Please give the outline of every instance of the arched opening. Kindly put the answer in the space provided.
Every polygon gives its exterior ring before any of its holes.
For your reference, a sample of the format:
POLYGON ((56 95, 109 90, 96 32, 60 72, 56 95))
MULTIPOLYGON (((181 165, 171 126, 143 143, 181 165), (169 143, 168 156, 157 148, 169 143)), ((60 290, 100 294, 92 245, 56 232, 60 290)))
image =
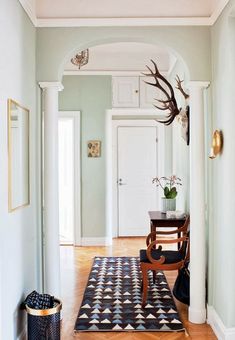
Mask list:
MULTIPOLYGON (((113 201, 110 199, 110 193, 106 191, 108 186, 107 185, 106 181, 108 169, 111 169, 110 159, 113 157, 109 155, 106 148, 103 149, 105 158, 102 167, 98 167, 96 170, 94 166, 89 167, 92 170, 88 170, 87 166, 91 163, 91 159, 87 160, 86 145, 88 137, 81 141, 83 145, 82 152, 83 157, 86 158, 86 167, 82 170, 82 174, 89 174, 88 178, 84 181, 84 177, 81 182, 89 186, 89 179, 95 180, 98 184, 98 191, 93 196, 91 190, 83 187, 82 190, 82 196, 84 193, 86 201, 92 196, 99 204, 102 200, 102 210, 104 213, 102 217, 103 225, 102 224, 103 229, 93 228, 92 222, 89 226, 89 232, 85 238, 84 245, 103 244, 101 245, 109 244, 109 238, 112 237, 112 218, 110 218, 107 202, 108 201, 113 201), (101 181, 96 179, 97 172, 103 176, 101 181)), ((203 156, 204 148, 204 141, 202 137, 198 143, 196 136, 198 130, 203 137, 203 88, 208 85, 203 82, 194 82, 192 85, 192 113, 194 113, 194 127, 191 132, 193 137, 193 154, 200 155, 200 171, 204 166, 203 162, 204 158, 203 156)), ((173 147, 167 155, 169 156, 166 162, 168 162, 168 169, 171 173, 175 169, 185 170, 189 165, 188 157, 189 151, 186 143, 182 141, 183 145, 174 142, 180 138, 177 128, 174 135, 171 131, 165 140, 165 143, 169 141, 170 145, 173 147), (183 148, 187 148, 187 163, 185 160, 176 158, 179 155, 186 154, 175 151, 174 153, 173 148, 176 150, 183 148), (173 170, 173 163, 176 164, 173 170)), ((96 87, 93 92, 91 90, 89 96, 87 94, 84 96, 84 88, 89 88, 91 84, 84 78, 82 84, 79 80, 80 88, 77 88, 77 84, 74 80, 77 75, 65 74, 63 81, 66 89, 65 77, 69 77, 73 78, 73 82, 67 87, 73 91, 73 98, 76 99, 76 95, 82 95, 81 99, 84 104, 84 98, 86 103, 90 105, 93 100, 95 95, 99 93, 96 89, 106 89, 109 87, 109 93, 111 97, 111 80, 105 83, 107 87, 100 86, 96 87)), ((202 261, 197 261, 197 256, 194 255, 196 262, 201 262, 195 267, 197 272, 202 272, 202 276, 199 276, 201 286, 198 290, 198 294, 200 299, 200 308, 195 311, 195 316, 194 320, 196 323, 205 322, 205 308, 204 289, 203 287, 205 271, 201 270, 200 265, 204 266, 205 257, 204 259, 205 252, 203 250, 202 255, 202 261)), ((204 247, 204 227, 203 212, 201 208, 205 202, 197 194, 195 198, 191 192, 193 204, 194 217, 192 221, 195 223, 194 230, 195 230, 194 237, 194 243, 197 242, 197 234, 198 232, 196 226, 198 219, 197 207, 199 201, 200 209, 200 215, 199 224, 201 225, 202 233, 202 243, 204 247)), ((180 56, 175 65, 169 74, 169 80, 174 80, 175 75, 179 73, 180 78, 190 79, 188 69, 180 56)), ((59 76, 62 77, 62 70, 74 54, 80 50, 88 47, 92 50, 92 45, 96 45, 97 41, 94 43, 80 45, 78 50, 73 48, 70 52, 66 54, 59 68, 59 76)), ((107 148, 108 143, 105 139, 109 134, 108 130, 106 130, 104 113, 107 108, 103 107, 101 124, 103 133, 105 136, 104 140, 107 148)), ((94 210, 89 209, 96 204, 87 204, 87 209, 86 214, 92 216, 93 220, 98 221, 97 215, 96 215, 94 210)), ((89 140, 93 140, 95 132, 94 131, 90 124, 91 120, 89 118, 87 122, 88 124, 89 140)), ((176 51, 173 55, 170 48, 166 48, 165 50, 168 56, 168 60, 174 60, 175 55, 178 55, 176 51)), ((185 186, 187 198, 189 187, 189 172, 187 172, 185 179, 186 184, 185 186)), ((131 45, 130 39, 111 39, 113 44, 115 42, 120 44, 120 41, 126 43, 129 41, 129 45, 131 45)), ((133 113, 133 107, 130 111, 128 107, 128 113, 126 116, 129 118, 138 118, 137 114, 133 113)), ((189 198, 182 202, 182 209, 187 211, 189 203, 189 198)), ((198 162, 196 166, 196 157, 190 157, 193 160, 191 168, 195 169, 198 168, 198 162)), ((200 173, 199 180, 201 190, 203 187, 203 179, 204 174, 200 173)), ((112 254, 112 248, 109 247, 102 251, 112 254)), ((68 100, 69 105, 73 105, 73 99, 69 95, 68 100)), ((151 112, 149 119, 153 119, 156 118, 155 113, 151 112)), ((61 109, 71 110, 76 109, 76 107, 64 107, 61 109)), ((108 47, 108 40, 99 41, 108 47)), ((65 91, 61 94, 60 101, 60 106, 61 104, 62 96, 67 96, 65 91)), ((88 105, 88 109, 92 113, 94 108, 88 105)), ((90 72, 89 76, 84 74, 84 76, 77 76, 78 77, 92 77, 90 72)), ((194 187, 193 194, 197 192, 197 188, 194 187)), ((102 77, 107 76, 107 72, 105 76, 97 75, 94 77, 102 77)), ((194 299, 194 303, 197 305, 198 299, 194 299)), ((110 99, 109 104, 109 108, 111 108, 112 104, 110 99)), ((195 279, 193 283, 197 284, 197 279, 195 279)), ((84 207, 83 202, 81 205, 83 210, 84 207)), ((136 39, 136 44, 140 42, 136 39)), ((143 48, 147 44, 142 44, 143 48)), ((109 73, 110 78, 113 73, 109 73)), ((138 253, 139 246, 136 247, 138 253)), ((98 126, 96 121, 94 125, 98 126)), ((100 97, 98 94, 98 98, 100 101, 100 97)), ((112 188, 111 184, 108 188, 112 188)), ((92 85, 96 84, 94 81, 92 85)), ((123 247, 120 243, 119 246, 123 247)), ((157 44, 151 44, 155 46, 157 44)), ((143 70, 137 70, 141 72, 143 70)), ((195 243, 194 245, 194 251, 195 249, 195 243)), ((92 251, 90 254, 94 254, 92 251)), ((137 109, 140 110, 139 106, 137 109)), ((72 70, 67 70, 68 72, 72 70)), ((89 62, 87 66, 89 66, 89 62)))
MULTIPOLYGON (((156 195, 156 199, 151 198, 152 202, 148 203, 134 220, 130 221, 127 216, 138 210, 137 206, 141 206, 141 201, 134 206, 130 205, 129 209, 121 200, 120 188, 116 184, 120 170, 120 163, 117 158, 118 146, 112 138, 112 123, 109 119, 118 121, 123 125, 127 124, 127 118, 130 124, 138 119, 145 125, 150 121, 156 122, 156 117, 162 113, 154 108, 154 98, 164 94, 158 93, 157 89, 145 84, 143 73, 148 71, 146 65, 152 67, 150 60, 153 59, 158 65, 160 72, 175 86, 175 80, 176 74, 187 83, 189 79, 188 69, 179 57, 168 48, 145 43, 124 41, 97 45, 89 48, 89 62, 79 69, 69 61, 80 49, 75 49, 67 55, 67 62, 63 61, 64 73, 62 81, 64 89, 60 94, 60 110, 72 110, 81 111, 81 126, 82 154, 81 158, 82 188, 82 200, 81 204, 82 228, 81 232, 82 238, 79 244, 87 244, 87 242, 110 244, 113 237, 128 235, 125 227, 126 223, 144 225, 144 230, 136 232, 129 230, 129 236, 143 236, 148 232, 149 224, 147 210, 160 210, 160 198, 163 193, 157 190, 151 183, 153 177, 169 176, 175 174, 182 179, 183 185, 177 199, 177 209, 188 212, 189 206, 189 148, 181 136, 180 126, 176 122, 170 127, 157 123, 157 128, 161 136, 158 140, 158 161, 156 158, 156 169, 152 171, 152 176, 144 183, 149 182, 149 195, 156 195), (93 139, 101 139, 102 149, 101 159, 92 160, 87 157, 87 141, 93 139), (121 80, 125 80, 125 94, 115 93, 115 83, 121 80), (127 96, 126 88, 138 93, 130 94, 126 102, 124 98, 116 98, 122 95, 127 96), (90 214, 89 206, 94 206, 98 214, 90 214), (110 110, 109 118, 105 114, 106 110, 110 110), (116 144, 116 150, 112 149, 111 144, 116 144), (132 89, 132 81, 137 81, 134 86, 132 89), (123 212, 118 211, 123 205, 123 212), (96 178, 91 175, 93 170, 96 178), (125 229, 124 233, 119 230, 125 229), (117 109, 116 113, 111 111, 117 109)), ((180 108, 183 104, 184 98, 175 89, 175 95, 180 108)), ((140 195, 137 191, 135 196, 140 195)), ((127 191, 124 196, 126 200, 127 191)), ((135 180, 139 183, 139 179, 135 180)))

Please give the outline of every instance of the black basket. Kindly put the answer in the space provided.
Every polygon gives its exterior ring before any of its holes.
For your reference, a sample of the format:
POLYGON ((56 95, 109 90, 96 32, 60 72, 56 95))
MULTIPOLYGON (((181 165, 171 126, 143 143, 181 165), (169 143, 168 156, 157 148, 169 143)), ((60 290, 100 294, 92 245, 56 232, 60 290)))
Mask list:
POLYGON ((46 309, 40 310, 30 308, 26 305, 27 314, 27 318, 28 322, 27 327, 28 340, 60 340, 60 311, 62 307, 60 300, 55 299, 55 303, 53 308, 46 309))

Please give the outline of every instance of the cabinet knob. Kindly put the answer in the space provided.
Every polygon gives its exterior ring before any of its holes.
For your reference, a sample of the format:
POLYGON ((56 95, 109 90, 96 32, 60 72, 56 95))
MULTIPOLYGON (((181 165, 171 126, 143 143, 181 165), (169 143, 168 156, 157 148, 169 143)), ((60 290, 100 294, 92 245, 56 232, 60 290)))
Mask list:
POLYGON ((136 90, 135 89, 135 93, 138 93, 140 91, 136 90))

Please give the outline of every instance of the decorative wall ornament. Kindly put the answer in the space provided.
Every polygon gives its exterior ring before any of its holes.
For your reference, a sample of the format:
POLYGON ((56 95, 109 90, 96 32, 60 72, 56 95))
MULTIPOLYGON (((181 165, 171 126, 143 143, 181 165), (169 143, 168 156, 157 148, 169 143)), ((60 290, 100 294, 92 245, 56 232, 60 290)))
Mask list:
POLYGON ((88 141, 87 145, 88 149, 87 148, 88 156, 89 157, 100 157, 101 155, 101 141, 95 140, 90 140, 92 141, 88 141))
POLYGON ((165 120, 161 120, 157 119, 157 121, 166 125, 170 125, 174 120, 177 117, 178 122, 182 125, 181 133, 182 137, 186 140, 188 146, 189 144, 189 106, 188 104, 189 96, 182 87, 183 80, 180 80, 178 74, 175 79, 176 81, 176 88, 180 91, 183 96, 185 100, 185 104, 183 108, 178 108, 177 102, 175 98, 174 90, 172 86, 168 80, 161 74, 158 68, 156 63, 152 60, 151 61, 155 67, 153 71, 149 66, 145 65, 150 72, 151 73, 144 73, 145 76, 154 78, 155 83, 147 82, 146 83, 159 89, 163 95, 165 99, 156 99, 160 104, 162 106, 154 105, 157 109, 164 111, 168 111, 165 120))
POLYGON ((87 49, 82 51, 81 51, 76 54, 74 58, 71 59, 71 63, 75 65, 76 67, 77 65, 79 69, 83 66, 87 64, 89 60, 89 50, 87 49))

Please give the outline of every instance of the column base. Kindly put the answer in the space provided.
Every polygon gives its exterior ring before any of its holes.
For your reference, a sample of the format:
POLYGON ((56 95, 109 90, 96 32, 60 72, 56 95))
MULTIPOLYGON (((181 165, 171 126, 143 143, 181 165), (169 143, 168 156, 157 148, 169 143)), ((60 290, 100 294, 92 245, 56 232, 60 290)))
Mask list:
POLYGON ((196 309, 189 307, 188 316, 189 321, 192 323, 198 324, 202 324, 206 322, 206 308, 202 309, 196 309))

